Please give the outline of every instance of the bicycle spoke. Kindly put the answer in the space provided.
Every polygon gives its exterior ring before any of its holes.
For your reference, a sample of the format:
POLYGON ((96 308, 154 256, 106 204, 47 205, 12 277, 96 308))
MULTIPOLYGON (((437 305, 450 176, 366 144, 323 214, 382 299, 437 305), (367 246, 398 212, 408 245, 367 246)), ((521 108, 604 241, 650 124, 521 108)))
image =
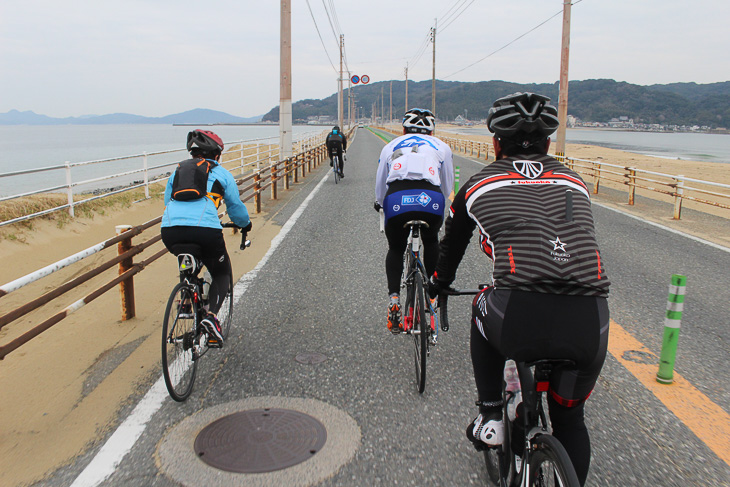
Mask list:
POLYGON ((192 292, 186 284, 180 283, 174 288, 167 305, 162 330, 162 362, 163 374, 168 391, 173 399, 177 401, 184 401, 192 391, 197 365, 197 355, 195 343, 196 331, 196 305, 192 298, 192 292))

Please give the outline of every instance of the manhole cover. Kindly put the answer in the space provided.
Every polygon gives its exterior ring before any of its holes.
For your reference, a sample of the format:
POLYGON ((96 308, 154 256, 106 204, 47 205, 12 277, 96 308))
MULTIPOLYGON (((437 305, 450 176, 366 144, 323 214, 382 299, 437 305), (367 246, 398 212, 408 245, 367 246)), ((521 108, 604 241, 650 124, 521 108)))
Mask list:
POLYGON ((310 416, 296 411, 284 409, 256 409, 236 413, 219 419, 205 427, 195 439, 194 448, 196 455, 208 465, 225 471, 241 473, 260 473, 276 471, 298 464, 310 458, 324 446, 327 436, 325 427, 316 419, 310 416))
POLYGON ((324 355, 319 353, 311 352, 307 352, 305 353, 301 353, 295 356, 295 360, 300 363, 310 365, 318 364, 323 362, 328 358, 324 355))

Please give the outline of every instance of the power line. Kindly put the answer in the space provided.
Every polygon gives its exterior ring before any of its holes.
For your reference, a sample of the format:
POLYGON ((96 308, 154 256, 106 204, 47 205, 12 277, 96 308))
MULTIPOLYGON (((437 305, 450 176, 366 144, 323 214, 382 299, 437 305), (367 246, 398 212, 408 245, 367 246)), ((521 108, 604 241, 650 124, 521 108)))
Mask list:
POLYGON ((444 20, 449 14, 459 3, 467 1, 465 0, 456 0, 452 6, 441 16, 441 21, 443 22, 444 20))
POLYGON ((339 46, 339 36, 333 24, 333 22, 326 4, 324 0, 322 0, 323 5, 328 18, 331 29, 337 43, 339 46))
POLYGON ((440 28, 439 33, 441 33, 450 25, 455 21, 473 4, 475 0, 472 0, 469 4, 465 6, 462 10, 445 25, 444 25, 440 28))
POLYGON ((425 52, 428 46, 431 41, 431 33, 430 30, 422 42, 416 54, 411 58, 410 65, 413 66, 417 63, 425 52))
MULTIPOLYGON (((528 31, 519 36, 508 43, 492 52, 486 56, 471 64, 449 75, 444 77, 444 79, 448 78, 465 70, 483 61, 504 49, 512 44, 518 40, 524 37, 534 31, 548 22, 557 16, 562 14, 564 12, 561 10, 536 26, 528 31)), ((579 0, 574 3, 578 3, 583 0, 579 0)))
POLYGON ((331 59, 327 50, 324 42, 322 38, 318 27, 310 5, 309 0, 306 0, 306 2, 313 20, 316 30, 328 59, 334 71, 337 72, 337 70, 334 65, 331 59))

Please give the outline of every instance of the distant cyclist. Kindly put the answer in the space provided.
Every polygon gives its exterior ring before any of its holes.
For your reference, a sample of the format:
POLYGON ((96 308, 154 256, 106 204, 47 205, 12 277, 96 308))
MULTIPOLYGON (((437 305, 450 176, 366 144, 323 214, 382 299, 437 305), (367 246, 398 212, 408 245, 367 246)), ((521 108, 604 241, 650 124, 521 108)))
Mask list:
POLYGON ((328 149, 328 153, 330 156, 330 166, 333 166, 332 154, 336 154, 339 159, 339 173, 340 177, 344 177, 344 159, 343 155, 347 149, 347 137, 340 130, 339 126, 334 126, 331 132, 326 136, 326 145, 328 149))
POLYGON ((573 368, 563 367, 552 372, 548 397, 549 412, 554 435, 567 450, 581 483, 585 483, 590 463, 590 439, 584 420, 584 404, 594 387, 606 357, 609 323, 607 299, 609 284, 596 240, 588 188, 580 176, 547 154, 551 135, 558 127, 557 111, 547 97, 531 93, 517 93, 496 100, 486 121, 494 135, 495 161, 470 178, 455 197, 447 220, 438 263, 430 288, 432 295, 450 285, 475 228, 479 228, 481 249, 494 261, 493 284, 478 295, 473 302, 470 349, 478 395, 479 415, 469 424, 466 433, 477 449, 502 444, 503 436, 501 387, 506 357, 522 361, 550 358, 572 359, 577 365, 573 368))
POLYGON ((430 225, 421 234, 424 246, 424 265, 429 276, 433 273, 438 255, 438 232, 443 222, 445 210, 445 201, 453 191, 454 181, 453 154, 448 145, 432 135, 435 128, 435 116, 427 109, 413 108, 406 112, 402 123, 404 135, 397 137, 385 146, 380 156, 375 189, 376 197, 375 208, 385 210, 385 232, 389 247, 385 262, 389 296, 387 328, 394 333, 401 333, 402 327, 399 295, 401 275, 403 271, 403 256, 406 248, 409 231, 403 224, 411 220, 424 220, 430 225))
MULTIPOLYGON (((245 232, 249 232, 252 226, 247 209, 240 199, 238 187, 231 173, 219 164, 224 145, 220 137, 213 132, 201 130, 196 130, 189 133, 187 139, 187 149, 191 154, 195 166, 210 168, 207 177, 206 193, 201 197, 191 199, 181 196, 176 199, 175 195, 195 190, 191 188, 178 188, 180 179, 177 171, 169 178, 166 188, 164 200, 166 205, 161 224, 162 241, 170 252, 175 253, 175 244, 199 244, 202 249, 202 260, 212 277, 209 293, 209 312, 201 323, 212 338, 217 339, 222 346, 223 338, 217 314, 227 293, 232 272, 230 259, 227 252, 221 224, 218 215, 218 208, 221 202, 225 200, 228 217, 245 232)), ((190 161, 183 161, 180 166, 187 165, 190 161)))

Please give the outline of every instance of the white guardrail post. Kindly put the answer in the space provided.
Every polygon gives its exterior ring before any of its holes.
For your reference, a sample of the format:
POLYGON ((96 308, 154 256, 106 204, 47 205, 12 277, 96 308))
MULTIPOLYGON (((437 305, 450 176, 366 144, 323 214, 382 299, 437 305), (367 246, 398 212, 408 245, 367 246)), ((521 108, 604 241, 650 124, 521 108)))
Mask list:
POLYGON ((148 157, 146 152, 143 152, 143 162, 144 178, 145 194, 145 198, 148 199, 150 198, 149 191, 149 180, 148 161, 148 157))
POLYGON ((67 193, 69 208, 69 215, 74 219, 74 206, 72 188, 72 182, 70 165, 70 161, 65 161, 65 168, 67 188, 67 193))

